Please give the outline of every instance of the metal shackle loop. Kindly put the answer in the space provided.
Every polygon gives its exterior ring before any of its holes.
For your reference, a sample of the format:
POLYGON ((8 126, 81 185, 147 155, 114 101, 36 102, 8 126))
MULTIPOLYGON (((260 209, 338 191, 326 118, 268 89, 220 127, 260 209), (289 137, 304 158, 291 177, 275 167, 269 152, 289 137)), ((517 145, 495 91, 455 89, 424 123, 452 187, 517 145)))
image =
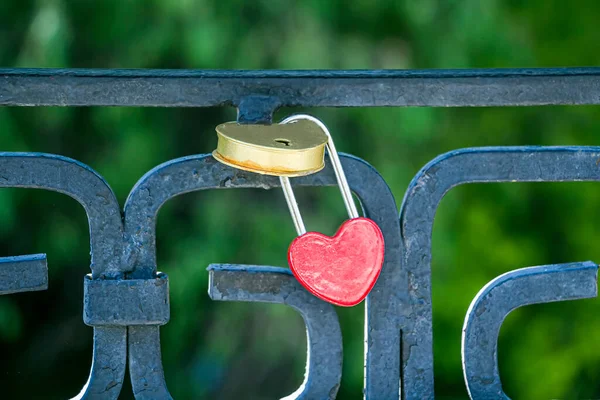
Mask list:
MULTIPOLYGON (((302 114, 297 114, 289 117, 280 122, 283 124, 291 123, 301 120, 309 120, 317 125, 321 128, 328 138, 326 146, 336 177, 348 214, 351 219, 360 217, 353 199, 352 194, 343 169, 330 132, 322 122, 313 116, 302 114)), ((289 178, 285 176, 280 176, 280 180, 287 204, 289 209, 298 235, 306 234, 306 230, 289 178)))

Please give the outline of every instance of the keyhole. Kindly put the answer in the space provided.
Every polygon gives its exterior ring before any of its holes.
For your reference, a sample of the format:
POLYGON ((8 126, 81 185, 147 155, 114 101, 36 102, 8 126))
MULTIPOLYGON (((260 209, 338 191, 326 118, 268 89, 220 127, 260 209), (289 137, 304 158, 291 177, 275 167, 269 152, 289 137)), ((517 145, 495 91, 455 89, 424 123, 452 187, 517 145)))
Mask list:
POLYGON ((279 138, 274 140, 276 143, 284 145, 286 147, 292 146, 291 145, 291 141, 287 139, 279 138))

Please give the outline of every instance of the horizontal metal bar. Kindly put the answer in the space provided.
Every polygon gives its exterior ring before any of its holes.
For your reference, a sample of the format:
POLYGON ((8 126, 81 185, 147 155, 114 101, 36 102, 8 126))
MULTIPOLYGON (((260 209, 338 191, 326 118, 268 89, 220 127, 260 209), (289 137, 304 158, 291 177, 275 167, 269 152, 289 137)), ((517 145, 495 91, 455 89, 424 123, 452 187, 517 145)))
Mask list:
POLYGON ((22 292, 46 290, 48 287, 48 272, 47 259, 45 254, 30 255, 7 257, 0 257, 0 295, 22 292))
POLYGON ((289 106, 320 107, 426 106, 439 107, 565 105, 600 104, 600 67, 587 68, 518 69, 422 70, 371 70, 337 71, 329 70, 295 71, 125 70, 61 69, 0 69, 0 105, 13 106, 113 106, 190 107, 237 106, 245 99, 267 99, 261 103, 274 109, 289 106))

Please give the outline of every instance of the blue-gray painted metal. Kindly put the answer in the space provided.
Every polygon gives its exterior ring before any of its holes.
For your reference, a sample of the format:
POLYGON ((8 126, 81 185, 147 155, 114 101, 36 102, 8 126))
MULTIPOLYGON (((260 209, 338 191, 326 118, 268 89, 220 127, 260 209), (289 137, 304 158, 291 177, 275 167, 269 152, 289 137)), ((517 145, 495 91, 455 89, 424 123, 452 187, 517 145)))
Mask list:
POLYGON ((170 320, 170 311, 168 277, 164 274, 159 274, 153 279, 107 280, 91 279, 90 274, 84 278, 84 302, 83 315, 84 323, 91 326, 163 325, 170 320))
POLYGON ((462 347, 463 373, 471 399, 509 400, 508 396, 503 392, 497 360, 497 343, 501 325, 508 314, 517 308, 533 304, 590 298, 597 296, 597 282, 598 264, 586 262, 541 266, 520 269, 506 273, 489 282, 477 295, 469 307, 463 328, 462 347))
MULTIPOLYGON (((86 211, 90 230, 91 262, 92 279, 112 279, 122 277, 125 271, 121 262, 123 239, 123 231, 118 202, 109 186, 100 176, 87 166, 69 158, 45 154, 25 153, 0 153, 0 187, 36 188, 54 191, 68 195, 78 201, 86 211)), ((81 399, 117 399, 120 392, 125 372, 126 360, 126 327, 95 327, 94 332, 94 347, 91 371, 87 382, 81 392, 76 398, 81 399)), ((13 282, 12 291, 20 291, 13 283, 22 284, 21 289, 29 288, 32 280, 37 281, 41 290, 47 281, 45 257, 36 257, 39 259, 15 259, 11 268, 29 267, 34 269, 35 274, 27 279, 17 282, 13 282)), ((118 302, 118 298, 111 301, 118 302)))
MULTIPOLYGON (((600 68, 569 68, 565 69, 432 71, 174 71, 104 70, 0 70, 0 105, 23 106, 76 106, 99 105, 186 107, 237 106, 239 123, 270 122, 277 108, 300 106, 521 106, 555 104, 600 104, 600 68)), ((28 153, 0 153, 0 187, 38 188, 68 194, 85 208, 90 228, 91 276, 85 279, 84 321, 94 326, 94 351, 90 378, 76 399, 116 399, 120 391, 128 357, 133 390, 137 399, 170 399, 161 362, 159 326, 169 320, 167 277, 157 272, 155 239, 156 219, 160 207, 172 197, 197 190, 240 188, 278 188, 279 179, 227 168, 207 155, 184 157, 158 166, 139 180, 125 204, 123 219, 115 196, 102 178, 84 164, 59 156, 28 153)), ((365 340, 365 399, 430 399, 434 398, 431 296, 431 232, 436 209, 445 193, 459 184, 481 182, 600 181, 600 147, 565 147, 553 148, 505 147, 457 150, 438 157, 419 172, 406 191, 399 220, 395 200, 382 177, 364 161, 343 155, 342 163, 352 189, 359 198, 365 214, 376 221, 385 235, 386 255, 381 276, 366 301, 365 340)), ((287 273, 258 266, 246 268, 231 266, 211 269, 210 293, 216 300, 271 301, 291 305, 302 314, 308 327, 310 352, 305 383, 290 398, 333 398, 338 388, 341 357, 337 322, 331 308, 304 292, 287 273)), ((596 271, 587 263, 575 268, 562 267, 563 279, 547 297, 535 285, 553 276, 551 272, 508 282, 498 280, 490 289, 502 291, 511 302, 495 304, 493 324, 480 319, 476 312, 468 318, 468 327, 475 327, 476 340, 465 339, 465 371, 473 399, 500 393, 499 378, 493 370, 495 343, 503 312, 534 299, 555 299, 590 295, 596 271), (493 377, 487 392, 478 395, 472 381, 486 382, 488 375, 493 377), (477 338, 494 338, 485 347, 477 338), (579 279, 588 286, 578 288, 579 279)), ((0 294, 45 289, 48 283, 46 260, 44 255, 0 258, 0 294)), ((295 185, 336 185, 335 177, 329 165, 318 174, 292 180, 295 185)))
MULTIPOLYGON (((400 304, 398 293, 402 292, 399 286, 400 258, 400 229, 394 197, 382 177, 369 164, 352 156, 342 155, 341 159, 350 186, 360 200, 365 214, 377 222, 384 235, 386 246, 386 257, 380 278, 366 301, 365 393, 370 398, 394 398, 399 392, 400 345, 399 314, 400 304)), ((178 195, 199 190, 235 188, 278 188, 280 183, 278 178, 230 168, 214 160, 211 155, 200 155, 180 158, 163 164, 150 171, 135 185, 125 204, 126 263, 133 268, 129 276, 136 279, 150 279, 156 272, 156 220, 159 209, 168 200, 178 195)), ((135 394, 140 399, 169 398, 160 360, 160 343, 158 327, 138 326, 129 330, 129 349, 130 371, 135 394)), ((294 179, 292 184, 310 186, 336 186, 337 182, 331 166, 328 162, 326 168, 319 173, 305 177, 294 179)))
POLYGON ((57 69, 0 69, 0 105, 23 106, 124 106, 199 107, 230 106, 239 107, 238 120, 244 122, 269 122, 277 109, 283 107, 349 107, 404 106, 462 107, 469 106, 524 106, 558 104, 600 104, 600 68, 555 68, 551 69, 502 69, 434 70, 271 71, 139 70, 57 69))
POLYGON ((38 254, 34 255, 30 255, 11 257, 0 257, 0 295, 31 291, 47 290, 48 286, 48 272, 46 254, 38 254))
POLYGON ((230 265, 210 265, 209 269, 209 295, 213 300, 224 301, 268 302, 288 305, 300 313, 305 322, 307 334, 307 358, 305 378, 301 386, 293 393, 284 399, 309 399, 330 400, 335 399, 341 381, 343 348, 341 330, 337 316, 332 305, 322 301, 309 293, 296 281, 289 269, 273 267, 230 265))
POLYGON ((545 182, 600 181, 600 169, 597 162, 600 157, 600 147, 525 147, 464 148, 444 154, 429 163, 418 173, 409 186, 404 198, 400 214, 402 233, 403 260, 401 269, 403 294, 407 300, 401 309, 402 327, 402 365, 403 399, 434 399, 432 314, 431 301, 431 236, 435 214, 440 201, 447 192, 458 185, 470 183, 515 182, 545 182))
MULTIPOLYGON (((117 397, 123 380, 127 339, 132 386, 137 399, 171 399, 165 380, 161 359, 159 326, 168 320, 168 302, 167 277, 157 272, 155 235, 157 212, 165 202, 178 195, 198 190, 255 187, 269 189, 280 185, 277 178, 236 170, 217 162, 209 155, 190 156, 170 161, 153 169, 135 185, 126 203, 123 226, 114 195, 100 177, 82 164, 62 157, 38 154, 0 153, 0 187, 28 187, 59 191, 77 199, 86 209, 90 226, 92 273, 85 281, 84 320, 94 326, 94 355, 90 378, 78 398, 112 399, 117 397)), ((558 181, 592 181, 600 179, 597 161, 600 157, 600 147, 561 147, 553 148, 507 147, 457 150, 438 157, 417 174, 406 193, 399 220, 394 199, 384 180, 369 164, 352 156, 342 155, 342 162, 352 189, 359 198, 365 214, 376 221, 384 233, 386 245, 386 257, 381 276, 366 302, 365 357, 365 398, 370 399, 433 399, 430 269, 431 230, 436 209, 443 195, 456 185, 473 182, 558 181)), ((335 355, 313 365, 308 359, 306 383, 290 398, 325 398, 334 396, 339 380, 338 342, 318 329, 325 324, 309 311, 324 305, 297 287, 297 303, 290 303, 291 297, 273 295, 273 276, 279 277, 281 294, 291 288, 293 277, 271 270, 254 274, 231 267, 211 270, 211 294, 224 300, 252 300, 278 301, 293 306, 305 316, 314 361, 328 348, 335 355), (231 292, 236 287, 243 287, 243 281, 248 292, 231 292), (268 294, 259 295, 262 287, 268 294), (319 372, 324 367, 328 374, 319 372)), ((45 260, 43 256, 11 258, 6 265, 18 271, 33 267, 33 274, 24 279, 2 278, 3 290, 28 290, 44 286, 45 260)), ((317 174, 292 180, 294 184, 316 186, 337 184, 331 167, 328 163, 326 168, 317 174)), ((337 324, 332 313, 327 312, 327 325, 337 324)), ((483 324, 483 329, 490 328, 489 334, 494 334, 490 324, 483 324)), ((489 352, 482 351, 481 356, 490 358, 489 352)))
MULTIPOLYGON (((268 189, 278 187, 279 179, 233 169, 217 162, 209 155, 190 156, 168 162, 153 169, 136 184, 127 200, 123 226, 114 195, 100 177, 82 164, 62 157, 38 154, 0 153, 1 187, 19 187, 42 188, 67 194, 79 201, 87 212, 90 226, 92 273, 86 280, 85 321, 94 325, 94 356, 90 378, 78 398, 114 399, 118 396, 124 374, 126 328, 128 333, 130 372, 135 395, 139 399, 170 399, 161 362, 159 326, 168 320, 168 302, 167 277, 157 272, 155 238, 156 220, 160 207, 174 196, 197 190, 251 187, 268 189)), ((365 214, 376 221, 384 233, 386 244, 386 257, 381 276, 366 302, 365 397, 369 399, 433 399, 430 269, 431 230, 438 203, 446 192, 456 185, 473 182, 558 181, 594 181, 600 178, 596 163, 600 156, 600 147, 567 147, 549 148, 509 147, 458 150, 438 157, 417 174, 406 193, 399 221, 393 196, 381 176, 367 163, 351 156, 342 155, 342 162, 352 189, 359 198, 365 214)), ((245 281, 256 300, 282 301, 303 313, 310 335, 309 344, 315 352, 314 361, 325 347, 337 354, 338 343, 329 336, 318 333, 321 323, 310 312, 314 299, 297 286, 298 302, 291 305, 289 296, 285 299, 269 294, 262 298, 259 292, 275 276, 286 278, 279 290, 290 290, 292 276, 273 272, 251 275, 228 266, 229 271, 212 269, 211 289, 214 298, 230 289, 222 299, 251 300, 240 292, 233 296, 231 289, 245 281)), ((326 357, 317 365, 308 360, 306 382, 291 398, 334 397, 339 381, 339 358, 326 357), (316 373, 324 367, 330 374, 316 373)), ((2 278, 3 290, 16 291, 44 286, 45 260, 43 256, 11 258, 6 265, 18 271, 33 267, 33 274, 24 279, 2 278)), ((293 184, 317 186, 337 184, 330 164, 321 173, 293 180, 293 184)), ((335 324, 333 314, 328 313, 328 324, 335 324)))

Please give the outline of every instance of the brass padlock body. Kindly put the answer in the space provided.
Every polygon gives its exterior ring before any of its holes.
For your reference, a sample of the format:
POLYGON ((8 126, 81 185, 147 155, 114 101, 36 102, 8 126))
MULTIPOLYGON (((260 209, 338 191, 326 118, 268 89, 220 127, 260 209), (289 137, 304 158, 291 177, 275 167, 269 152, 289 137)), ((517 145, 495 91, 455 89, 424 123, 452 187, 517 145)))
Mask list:
POLYGON ((261 174, 292 177, 303 176, 317 172, 324 168, 324 155, 328 137, 317 124, 308 120, 300 120, 293 123, 267 125, 241 124, 230 122, 218 125, 216 129, 218 140, 217 148, 213 153, 214 158, 225 164, 236 168, 261 174))

